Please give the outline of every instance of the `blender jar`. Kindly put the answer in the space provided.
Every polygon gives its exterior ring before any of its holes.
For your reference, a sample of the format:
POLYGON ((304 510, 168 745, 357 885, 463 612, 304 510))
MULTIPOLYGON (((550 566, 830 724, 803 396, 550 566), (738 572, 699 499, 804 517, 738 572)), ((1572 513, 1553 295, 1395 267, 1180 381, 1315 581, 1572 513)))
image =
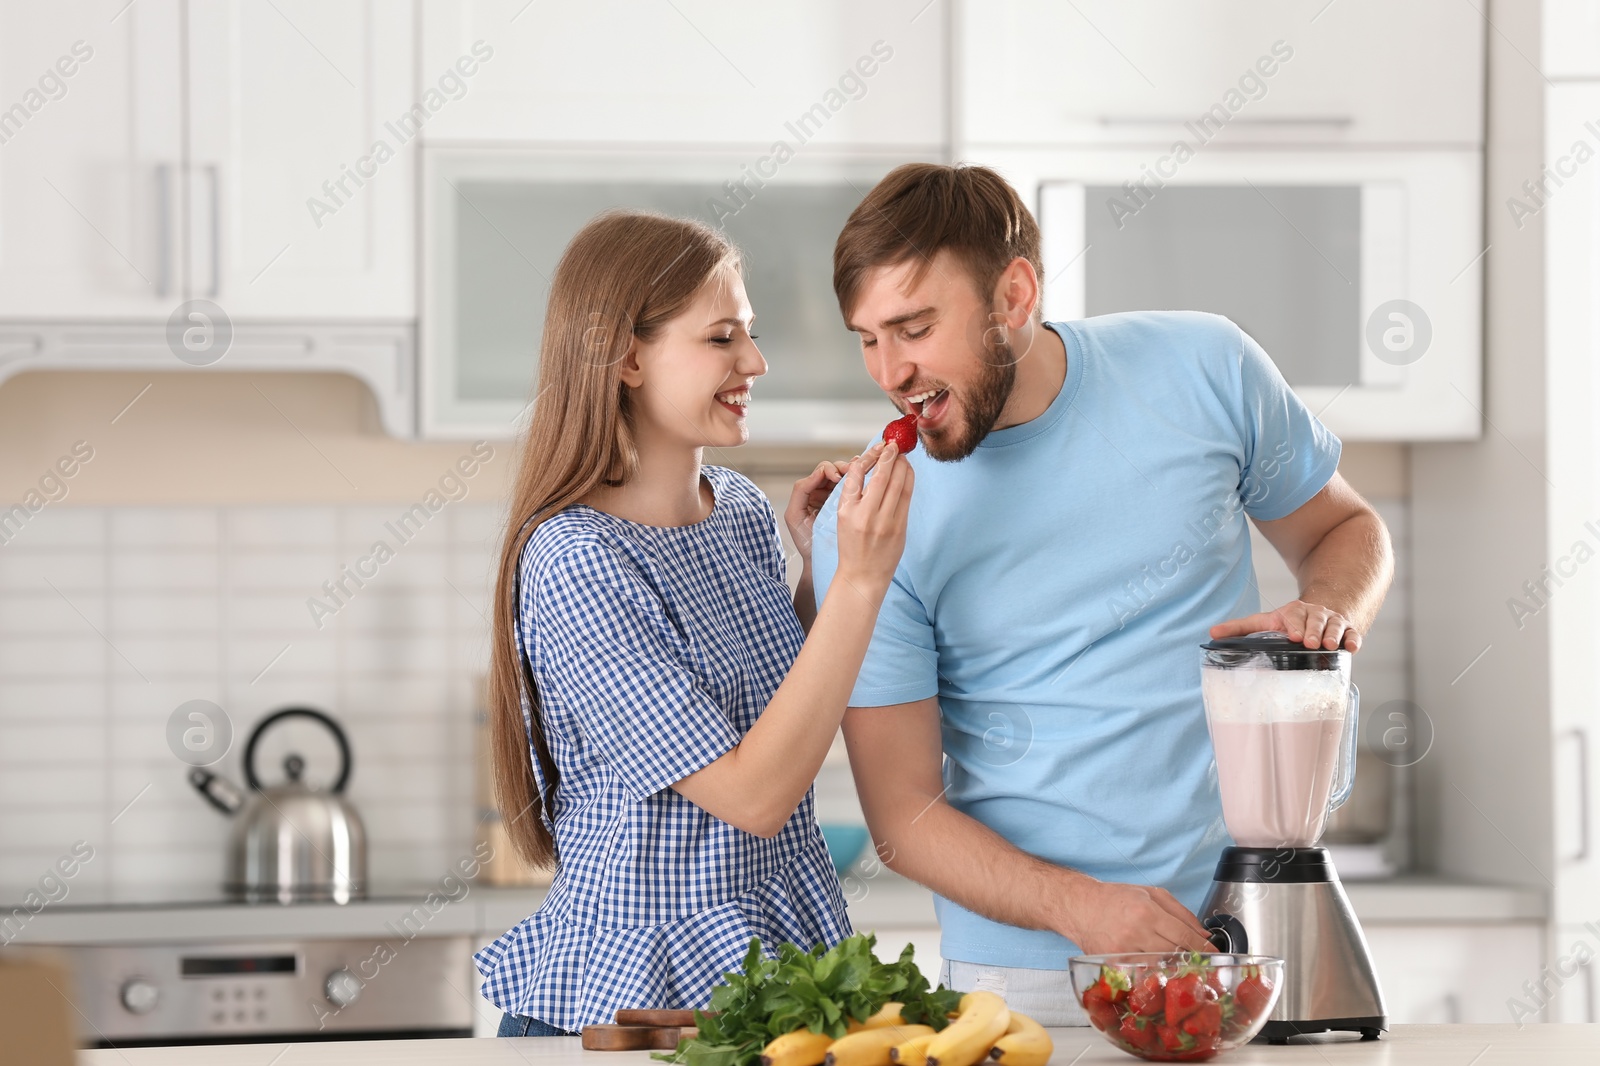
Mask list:
POLYGON ((1237 845, 1245 847, 1311 847, 1320 838, 1329 813, 1348 799, 1353 783, 1359 694, 1350 681, 1350 653, 1309 648, 1271 631, 1202 644, 1202 694, 1217 765, 1225 822, 1237 845))

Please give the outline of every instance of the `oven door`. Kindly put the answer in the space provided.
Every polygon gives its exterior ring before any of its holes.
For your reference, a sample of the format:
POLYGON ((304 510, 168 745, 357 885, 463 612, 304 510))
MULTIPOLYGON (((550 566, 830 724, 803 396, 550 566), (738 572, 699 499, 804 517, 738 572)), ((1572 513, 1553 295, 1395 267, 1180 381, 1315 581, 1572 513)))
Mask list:
POLYGON ((1217 148, 1179 151, 1165 148, 1007 154, 993 161, 1036 203, 1043 235, 1044 313, 1050 319, 1072 319, 1121 311, 1179 309, 1214 312, 1233 319, 1265 348, 1296 392, 1337 434, 1348 439, 1466 439, 1480 433, 1481 204, 1478 152, 1442 151, 1394 153, 1351 150, 1236 151, 1217 148))
POLYGON ((474 1003, 462 993, 471 991, 471 940, 467 937, 417 937, 411 940, 314 940, 225 943, 97 945, 61 948, 71 968, 84 1046, 123 1046, 378 1038, 472 1036, 474 1003))

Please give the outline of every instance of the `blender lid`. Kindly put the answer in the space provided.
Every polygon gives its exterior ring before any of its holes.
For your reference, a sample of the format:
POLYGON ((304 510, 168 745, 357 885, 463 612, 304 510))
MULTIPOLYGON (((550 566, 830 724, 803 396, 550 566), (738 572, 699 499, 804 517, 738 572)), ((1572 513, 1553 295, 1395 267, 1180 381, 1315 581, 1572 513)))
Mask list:
POLYGON ((1253 660, 1259 655, 1264 655, 1273 668, 1281 670, 1339 670, 1348 652, 1342 650, 1310 649, 1300 642, 1290 640, 1284 632, 1264 631, 1241 636, 1223 638, 1210 641, 1200 646, 1208 653, 1207 659, 1219 666, 1240 665, 1253 660))

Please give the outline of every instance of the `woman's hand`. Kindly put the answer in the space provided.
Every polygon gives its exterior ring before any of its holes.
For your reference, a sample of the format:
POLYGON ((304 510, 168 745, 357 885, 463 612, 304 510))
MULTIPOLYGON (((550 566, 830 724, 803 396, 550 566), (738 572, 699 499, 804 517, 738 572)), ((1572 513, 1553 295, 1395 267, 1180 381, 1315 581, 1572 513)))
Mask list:
POLYGON ((850 467, 850 462, 828 461, 821 462, 814 471, 795 483, 783 517, 794 544, 801 554, 803 562, 808 566, 810 562, 814 522, 837 483, 843 479, 850 467))
POLYGON ((840 487, 838 531, 839 557, 837 578, 868 597, 875 607, 886 592, 904 548, 909 506, 915 477, 909 462, 903 460, 894 443, 880 443, 851 463, 840 487), (867 481, 869 467, 873 476, 867 481))

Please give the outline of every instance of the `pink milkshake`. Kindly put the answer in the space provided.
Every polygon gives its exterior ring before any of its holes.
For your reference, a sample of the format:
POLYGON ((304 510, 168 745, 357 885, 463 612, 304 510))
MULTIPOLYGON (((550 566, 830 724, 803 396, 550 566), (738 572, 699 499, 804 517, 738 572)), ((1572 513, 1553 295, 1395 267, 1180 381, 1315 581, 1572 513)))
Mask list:
POLYGON ((1210 721, 1226 825, 1238 845, 1248 847, 1310 847, 1323 832, 1344 723, 1339 719, 1301 721, 1252 722, 1210 721))
POLYGON ((1351 692, 1346 655, 1328 656, 1327 669, 1285 668, 1284 663, 1303 663, 1299 652, 1279 650, 1270 654, 1242 648, 1211 653, 1202 667, 1202 694, 1215 753, 1224 819, 1238 846, 1264 848, 1313 846, 1322 834, 1335 789, 1343 788, 1350 770, 1346 763, 1351 692))

